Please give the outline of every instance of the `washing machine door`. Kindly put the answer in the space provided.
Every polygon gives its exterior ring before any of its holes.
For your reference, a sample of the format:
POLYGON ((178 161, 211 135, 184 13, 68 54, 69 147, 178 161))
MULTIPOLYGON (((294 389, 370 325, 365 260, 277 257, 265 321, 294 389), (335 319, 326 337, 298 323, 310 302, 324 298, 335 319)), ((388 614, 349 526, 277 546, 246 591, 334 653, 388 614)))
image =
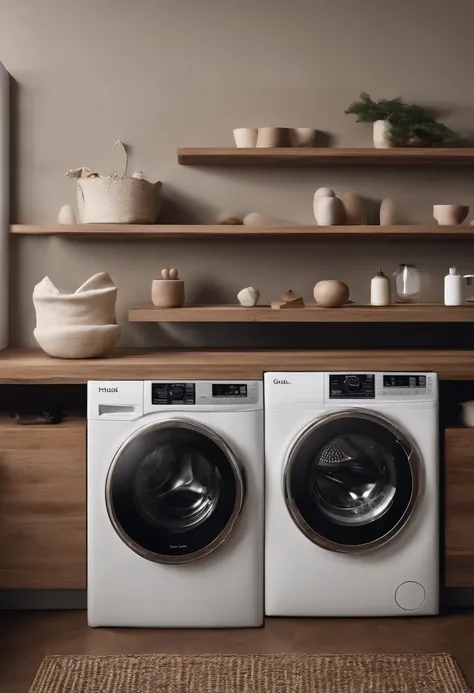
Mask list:
POLYGON ((288 510, 300 530, 313 542, 327 549, 343 552, 362 552, 381 546, 393 538, 410 518, 418 493, 422 460, 418 451, 407 435, 389 420, 364 410, 350 410, 330 414, 310 425, 298 437, 290 449, 284 471, 284 491, 288 510))
POLYGON ((244 481, 243 470, 229 447, 215 432, 200 424, 191 421, 174 419, 150 424, 138 430, 118 451, 111 464, 106 482, 106 504, 110 519, 120 538, 135 552, 152 561, 166 563, 184 563, 202 558, 217 549, 230 535, 238 522, 244 502, 244 481))

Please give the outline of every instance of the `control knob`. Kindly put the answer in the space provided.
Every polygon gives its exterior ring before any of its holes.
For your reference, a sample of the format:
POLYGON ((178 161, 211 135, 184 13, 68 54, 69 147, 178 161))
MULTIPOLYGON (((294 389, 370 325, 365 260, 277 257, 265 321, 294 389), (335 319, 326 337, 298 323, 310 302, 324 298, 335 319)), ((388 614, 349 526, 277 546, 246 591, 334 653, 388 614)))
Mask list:
POLYGON ((183 386, 179 385, 175 385, 169 388, 169 394, 172 400, 180 400, 184 398, 185 390, 183 386))
POLYGON ((361 386, 360 379, 356 376, 350 376, 345 379, 344 384, 344 388, 346 392, 351 393, 355 393, 359 391, 361 386))

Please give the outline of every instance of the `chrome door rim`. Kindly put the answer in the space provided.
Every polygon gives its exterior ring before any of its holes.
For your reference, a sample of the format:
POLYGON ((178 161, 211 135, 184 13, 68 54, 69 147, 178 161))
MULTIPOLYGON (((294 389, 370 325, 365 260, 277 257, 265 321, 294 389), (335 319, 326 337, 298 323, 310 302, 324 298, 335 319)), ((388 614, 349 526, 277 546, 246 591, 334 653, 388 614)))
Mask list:
POLYGON ((192 420, 174 418, 157 422, 152 422, 138 429, 122 443, 113 458, 108 471, 105 488, 105 499, 108 516, 119 538, 133 551, 144 558, 157 563, 170 564, 180 564, 194 562, 212 553, 228 539, 236 527, 241 515, 245 496, 245 478, 241 464, 228 445, 214 430, 192 420), (149 432, 167 428, 184 428, 206 436, 221 449, 230 465, 235 479, 237 492, 233 510, 231 516, 222 531, 206 546, 190 554, 171 556, 155 553, 143 547, 134 541, 123 529, 116 516, 111 496, 111 486, 114 470, 123 452, 128 445, 142 435, 149 432))
POLYGON ((291 445, 286 457, 283 473, 283 490, 286 504, 291 517, 302 533, 315 544, 329 550, 342 553, 366 553, 382 546, 394 538, 404 527, 413 513, 419 495, 421 482, 422 456, 414 440, 394 422, 387 417, 361 409, 351 409, 330 413, 307 425, 298 435, 296 439, 291 445), (409 502, 404 512, 392 529, 376 540, 360 545, 342 544, 331 541, 317 532, 306 522, 292 497, 290 479, 290 474, 292 466, 304 441, 315 431, 332 422, 347 418, 356 419, 362 418, 383 427, 393 435, 401 446, 406 455, 412 478, 412 490, 409 502))

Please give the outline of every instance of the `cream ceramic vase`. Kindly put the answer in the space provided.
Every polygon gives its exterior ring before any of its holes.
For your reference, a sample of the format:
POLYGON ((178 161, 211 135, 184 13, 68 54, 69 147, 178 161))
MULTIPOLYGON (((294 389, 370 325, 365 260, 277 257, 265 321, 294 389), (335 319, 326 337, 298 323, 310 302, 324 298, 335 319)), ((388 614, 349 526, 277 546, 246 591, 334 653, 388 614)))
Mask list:
POLYGON ((313 209, 316 221, 319 226, 327 226, 342 225, 344 224, 345 216, 344 208, 340 199, 335 197, 323 197, 314 199, 313 209))
POLYGON ((390 122, 383 120, 378 120, 373 123, 373 139, 374 147, 380 149, 393 148, 395 145, 389 140, 390 122))

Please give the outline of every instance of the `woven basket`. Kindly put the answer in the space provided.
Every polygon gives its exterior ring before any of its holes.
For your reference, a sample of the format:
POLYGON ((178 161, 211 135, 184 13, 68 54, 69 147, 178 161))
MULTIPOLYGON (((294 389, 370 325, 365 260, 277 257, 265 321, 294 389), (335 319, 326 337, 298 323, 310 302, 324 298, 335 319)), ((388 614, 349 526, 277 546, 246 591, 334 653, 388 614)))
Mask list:
POLYGON ((128 156, 127 150, 121 142, 117 142, 123 149, 125 157, 124 172, 122 176, 101 176, 93 178, 82 178, 77 180, 77 192, 79 219, 81 223, 154 224, 157 220, 160 204, 161 182, 153 184, 145 180, 127 176, 128 156))

